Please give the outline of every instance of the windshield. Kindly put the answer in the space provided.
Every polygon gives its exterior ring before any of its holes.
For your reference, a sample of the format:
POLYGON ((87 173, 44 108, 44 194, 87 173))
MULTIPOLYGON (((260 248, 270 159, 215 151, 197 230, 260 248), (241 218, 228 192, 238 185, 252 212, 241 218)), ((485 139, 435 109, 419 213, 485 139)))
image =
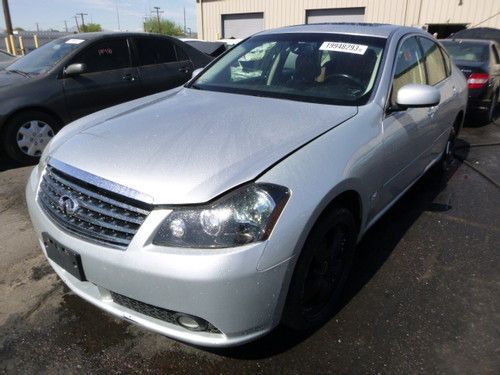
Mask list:
POLYGON ((249 95, 273 97, 312 102, 345 105, 360 105, 367 102, 374 87, 386 40, 380 38, 335 34, 293 34, 259 35, 233 48, 196 80, 191 86, 196 89, 218 91, 249 95))
POLYGON ((447 41, 442 41, 443 46, 445 47, 447 51, 454 60, 468 61, 473 62, 484 62, 489 60, 489 53, 487 44, 479 44, 471 42, 447 41))
POLYGON ((72 51, 79 47, 79 45, 85 41, 81 39, 59 39, 48 43, 34 50, 22 58, 10 65, 6 70, 13 71, 18 71, 29 74, 41 74, 47 72, 72 51))

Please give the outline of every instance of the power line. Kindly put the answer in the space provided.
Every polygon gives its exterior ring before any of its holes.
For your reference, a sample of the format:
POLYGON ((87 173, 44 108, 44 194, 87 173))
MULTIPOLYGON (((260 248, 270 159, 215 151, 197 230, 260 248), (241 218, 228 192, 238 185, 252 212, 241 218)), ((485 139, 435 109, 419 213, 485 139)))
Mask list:
POLYGON ((491 16, 472 26, 469 28, 472 28, 482 24, 491 19, 499 15, 500 15, 500 11, 491 16))

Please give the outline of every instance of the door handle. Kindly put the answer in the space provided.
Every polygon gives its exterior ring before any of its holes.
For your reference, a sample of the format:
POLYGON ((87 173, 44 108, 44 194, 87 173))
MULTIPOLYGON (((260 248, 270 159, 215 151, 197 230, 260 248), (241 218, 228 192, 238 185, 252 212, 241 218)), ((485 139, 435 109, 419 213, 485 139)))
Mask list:
POLYGON ((430 107, 428 110, 428 117, 432 119, 432 117, 433 119, 436 113, 437 109, 437 108, 435 105, 434 107, 430 107))
POLYGON ((126 74, 121 78, 125 81, 133 82, 138 78, 132 74, 126 74))
POLYGON ((454 85, 452 89, 453 95, 453 96, 457 96, 458 94, 458 92, 455 86, 454 85))
POLYGON ((189 67, 182 67, 178 69, 178 71, 186 74, 189 73, 189 67))

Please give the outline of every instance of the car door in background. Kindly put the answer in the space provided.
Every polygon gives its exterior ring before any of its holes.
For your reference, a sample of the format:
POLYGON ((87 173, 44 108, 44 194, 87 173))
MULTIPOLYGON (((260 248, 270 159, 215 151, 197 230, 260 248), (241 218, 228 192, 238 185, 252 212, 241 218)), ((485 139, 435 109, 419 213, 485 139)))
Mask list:
POLYGON ((425 150, 425 143, 422 136, 422 130, 430 125, 429 108, 399 108, 396 103, 397 93, 399 89, 408 84, 426 84, 425 65, 421 49, 415 36, 405 38, 400 44, 396 56, 394 75, 386 116, 383 122, 385 162, 386 166, 382 170, 384 174, 383 179, 385 181, 381 192, 381 196, 376 205, 379 208, 385 207, 406 189, 422 172, 422 168, 417 166, 419 159, 425 150))
POLYGON ((139 76, 136 67, 132 67, 129 45, 127 38, 111 38, 104 40, 99 40, 85 49, 72 60, 70 64, 83 63, 86 67, 85 72, 80 75, 62 78, 68 110, 73 118, 77 118, 104 108, 130 100, 141 96, 141 90, 139 76))
POLYGON ((191 76, 193 69, 192 63, 182 49, 167 38, 161 37, 146 37, 135 37, 135 43, 139 66, 139 70, 141 78, 142 92, 143 95, 148 95, 173 88, 184 84, 191 76))

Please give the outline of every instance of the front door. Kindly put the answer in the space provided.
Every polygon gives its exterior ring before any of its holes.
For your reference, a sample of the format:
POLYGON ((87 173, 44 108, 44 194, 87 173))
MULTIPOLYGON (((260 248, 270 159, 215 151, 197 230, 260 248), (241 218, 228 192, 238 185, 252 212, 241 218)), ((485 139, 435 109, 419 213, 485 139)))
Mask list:
POLYGON ((86 65, 85 73, 77 76, 63 78, 63 84, 67 106, 72 118, 75 119, 104 108, 140 97, 140 81, 138 72, 136 67, 132 67, 127 38, 110 38, 93 44, 85 49, 73 59, 71 63, 82 63, 86 65))
POLYGON ((415 37, 409 37, 402 42, 397 53, 395 73, 393 79, 389 108, 383 123, 385 162, 383 173, 384 184, 382 190, 379 208, 383 208, 399 195, 422 173, 423 169, 419 161, 425 150, 425 135, 429 130, 431 119, 429 108, 415 108, 401 109, 397 107, 396 100, 398 90, 409 83, 426 84, 426 73, 421 50, 415 37))

